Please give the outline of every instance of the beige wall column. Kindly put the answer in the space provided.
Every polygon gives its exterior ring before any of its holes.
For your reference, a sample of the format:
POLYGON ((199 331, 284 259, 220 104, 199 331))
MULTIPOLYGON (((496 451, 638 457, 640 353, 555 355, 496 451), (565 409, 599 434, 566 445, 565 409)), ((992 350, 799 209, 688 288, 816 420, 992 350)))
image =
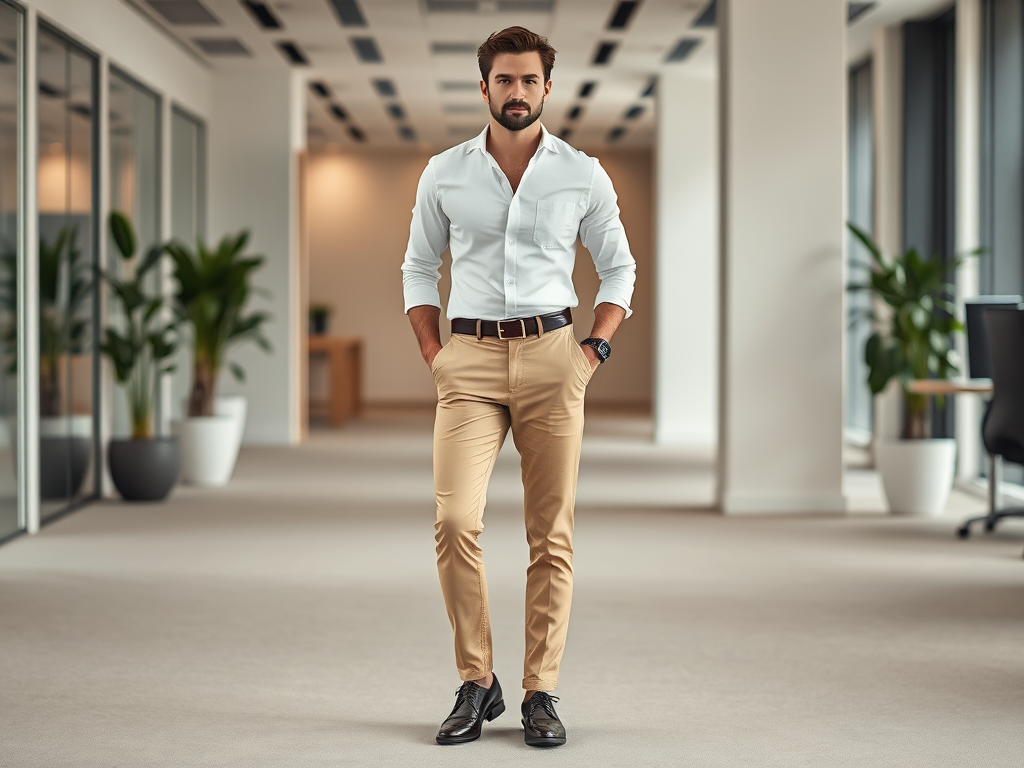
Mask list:
MULTIPOLYGON (((958 0, 956 6, 956 112, 957 116, 956 135, 956 245, 958 253, 978 248, 981 242, 981 151, 982 24, 980 0, 958 0)), ((983 454, 980 430, 982 415, 982 402, 977 395, 959 395, 956 402, 957 474, 959 480, 969 482, 976 481, 983 454)), ((978 296, 980 285, 980 267, 978 259, 967 260, 957 273, 958 308, 963 319, 963 301, 978 296)), ((962 375, 967 376, 966 361, 967 357, 966 336, 960 335, 958 345, 963 362, 962 375)))
MULTIPOLYGON (((873 66, 873 106, 875 125, 875 240, 886 254, 894 254, 902 251, 903 77, 903 35, 901 26, 890 26, 878 30, 874 35, 872 48, 873 66)), ((894 381, 881 396, 875 398, 873 437, 874 441, 899 438, 902 398, 899 386, 894 381)), ((878 301, 876 311, 885 312, 885 306, 878 301)))
POLYGON ((272 319, 265 332, 274 350, 268 354, 249 343, 229 355, 247 371, 247 383, 238 385, 227 370, 222 370, 217 392, 244 394, 249 402, 244 441, 251 444, 290 444, 300 439, 300 369, 303 325, 299 307, 299 264, 298 162, 305 140, 304 86, 299 76, 288 70, 264 71, 226 72, 214 74, 212 115, 208 125, 209 161, 209 215, 208 240, 215 243, 225 234, 251 229, 250 252, 266 256, 264 267, 256 274, 255 283, 270 294, 270 299, 256 297, 252 304, 270 312, 272 319))
POLYGON ((665 74, 658 80, 657 141, 655 157, 656 197, 656 290, 654 419, 656 441, 660 443, 713 447, 717 438, 718 362, 718 255, 717 81, 710 77, 665 74))
POLYGON ((725 0, 719 3, 721 108, 721 394, 719 440, 719 503, 725 513, 794 512, 842 512, 845 506, 842 490, 842 416, 845 250, 844 228, 846 63, 845 58, 846 3, 836 0, 725 0))

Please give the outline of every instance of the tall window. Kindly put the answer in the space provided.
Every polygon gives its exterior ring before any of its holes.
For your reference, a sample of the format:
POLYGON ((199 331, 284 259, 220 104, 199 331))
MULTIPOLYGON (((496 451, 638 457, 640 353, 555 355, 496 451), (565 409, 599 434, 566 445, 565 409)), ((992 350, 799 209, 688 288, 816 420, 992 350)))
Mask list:
POLYGON ((94 267, 96 263, 98 226, 96 219, 96 145, 97 63, 95 58, 55 31, 41 24, 38 37, 39 138, 38 181, 39 223, 39 319, 40 484, 41 512, 43 520, 96 493, 99 468, 96 420, 98 362, 95 338, 97 299, 94 267))
MULTIPOLYGON (((982 245, 988 250, 980 262, 981 283, 980 292, 984 295, 1024 295, 1024 0, 984 0, 983 9, 982 167, 982 245)), ((1007 463, 1004 470, 1005 481, 1024 484, 1024 466, 1007 463)))
MULTIPOLYGON (((904 28, 903 247, 915 247, 926 257, 936 257, 949 261, 953 258, 956 246, 955 113, 956 68, 955 47, 956 21, 955 10, 951 9, 932 19, 905 23, 904 28)), ((933 410, 932 432, 935 437, 951 437, 954 433, 954 399, 946 398, 946 408, 933 410)))
POLYGON ((3 344, 2 367, 0 371, 0 540, 24 528, 24 523, 19 514, 19 489, 17 477, 18 455, 18 436, 17 419, 19 402, 17 372, 20 367, 17 348, 18 328, 18 297, 20 264, 18 225, 20 211, 19 183, 20 173, 19 130, 21 122, 21 74, 23 14, 0 1, 0 255, 3 272, 0 284, 0 338, 3 344))
MULTIPOLYGON (((872 65, 869 61, 852 69, 849 74, 848 147, 848 219, 862 229, 870 233, 873 229, 874 187, 874 155, 872 89, 872 65)), ((873 422, 871 393, 867 385, 867 368, 863 355, 864 346, 871 330, 867 322, 860 320, 847 328, 847 345, 846 428, 847 439, 866 444, 870 439, 873 422)), ((848 304, 852 316, 857 316, 860 310, 871 310, 872 297, 864 292, 848 295, 848 304)), ((870 256, 855 238, 851 236, 849 248, 850 260, 861 265, 870 266, 870 256)), ((860 276, 866 273, 866 269, 854 266, 860 276)))

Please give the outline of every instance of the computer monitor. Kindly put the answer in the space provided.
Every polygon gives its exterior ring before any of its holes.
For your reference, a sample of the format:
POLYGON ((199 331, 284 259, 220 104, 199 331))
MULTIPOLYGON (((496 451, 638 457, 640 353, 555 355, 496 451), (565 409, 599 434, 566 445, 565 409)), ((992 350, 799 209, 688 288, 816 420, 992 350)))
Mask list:
POLYGON ((1020 295, 992 295, 979 297, 965 301, 965 312, 968 359, 968 378, 991 378, 991 360, 984 320, 984 309, 991 307, 1016 307, 1024 301, 1020 295))

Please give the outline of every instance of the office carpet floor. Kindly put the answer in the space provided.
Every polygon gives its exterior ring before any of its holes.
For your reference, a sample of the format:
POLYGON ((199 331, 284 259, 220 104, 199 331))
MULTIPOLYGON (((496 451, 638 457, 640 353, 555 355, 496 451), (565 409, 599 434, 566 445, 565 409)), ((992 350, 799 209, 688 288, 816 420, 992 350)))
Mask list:
POLYGON ((1011 523, 995 535, 959 542, 952 534, 958 515, 981 508, 982 500, 957 494, 944 520, 908 520, 881 515, 876 477, 866 472, 850 474, 854 514, 730 519, 703 510, 712 489, 709 457, 692 452, 652 448, 641 419, 591 419, 584 454, 577 522, 576 595, 559 692, 570 743, 548 752, 524 747, 518 714, 525 556, 514 454, 507 445, 496 470, 483 540, 487 554, 498 674, 510 706, 473 745, 443 748, 432 742, 456 690, 450 636, 433 565, 429 417, 377 415, 335 432, 318 432, 300 449, 246 449, 231 486, 218 490, 180 489, 163 505, 97 504, 0 548, 0 765, 7 767, 220 766, 287 768, 306 766, 923 766, 1020 766, 1024 760, 1024 525, 1011 523))

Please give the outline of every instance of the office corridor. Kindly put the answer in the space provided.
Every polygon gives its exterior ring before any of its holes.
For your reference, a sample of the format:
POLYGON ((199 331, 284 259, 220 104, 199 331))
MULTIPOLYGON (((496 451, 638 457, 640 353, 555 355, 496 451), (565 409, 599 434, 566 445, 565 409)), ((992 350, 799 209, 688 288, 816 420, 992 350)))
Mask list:
POLYGON ((956 541, 952 521, 983 502, 958 495, 946 521, 912 521, 865 513, 836 517, 727 518, 705 511, 712 480, 708 456, 650 446, 642 419, 591 418, 587 428, 577 513, 575 602, 558 696, 570 743, 540 754, 524 746, 518 716, 526 553, 511 440, 496 467, 483 537, 492 599, 496 668, 510 706, 473 745, 442 748, 432 742, 459 682, 452 669, 451 639, 434 569, 429 414, 376 414, 337 432, 317 432, 300 449, 245 449, 233 484, 221 490, 178 489, 168 503, 156 506, 98 504, 0 548, 0 765, 16 768, 175 766, 564 766, 1019 766, 1024 712, 1024 561, 1024 526, 1010 524, 995 537, 956 541))

